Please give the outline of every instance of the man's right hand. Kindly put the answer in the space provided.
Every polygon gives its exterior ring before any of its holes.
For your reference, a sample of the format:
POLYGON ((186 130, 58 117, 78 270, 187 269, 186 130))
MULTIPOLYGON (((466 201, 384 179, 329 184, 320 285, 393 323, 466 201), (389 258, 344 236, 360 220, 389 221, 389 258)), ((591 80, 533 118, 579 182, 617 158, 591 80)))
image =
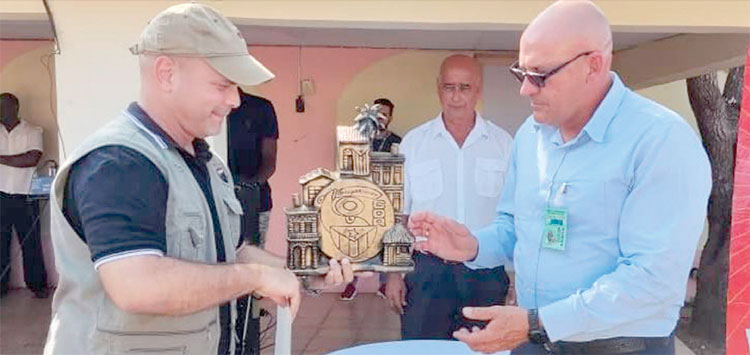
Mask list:
POLYGON ((389 302, 392 309, 397 313, 401 315, 404 315, 403 307, 407 305, 406 300, 406 296, 407 290, 403 279, 399 273, 390 273, 387 275, 386 286, 386 290, 385 292, 386 298, 389 302))
POLYGON ((461 262, 474 259, 478 252, 478 243, 476 239, 465 226, 451 219, 439 216, 429 212, 419 212, 409 216, 408 228, 413 235, 418 237, 421 236, 427 239, 415 242, 415 249, 421 251, 427 252, 446 260, 461 262))
POLYGON ((257 268, 261 276, 256 288, 255 292, 261 296, 269 298, 278 305, 290 307, 293 319, 295 317, 300 305, 301 299, 299 282, 297 278, 291 271, 281 268, 257 264, 252 265, 257 268))

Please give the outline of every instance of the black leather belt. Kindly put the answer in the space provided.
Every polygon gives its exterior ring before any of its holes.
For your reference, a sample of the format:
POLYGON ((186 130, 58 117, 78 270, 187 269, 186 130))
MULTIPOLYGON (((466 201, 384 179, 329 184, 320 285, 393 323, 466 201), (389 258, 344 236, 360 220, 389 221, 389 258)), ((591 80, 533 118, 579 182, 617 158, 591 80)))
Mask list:
POLYGON ((595 340, 587 342, 566 342, 560 341, 551 344, 550 349, 554 354, 620 354, 631 353, 646 350, 649 345, 653 346, 658 345, 666 345, 673 340, 673 335, 666 337, 621 337, 595 340))

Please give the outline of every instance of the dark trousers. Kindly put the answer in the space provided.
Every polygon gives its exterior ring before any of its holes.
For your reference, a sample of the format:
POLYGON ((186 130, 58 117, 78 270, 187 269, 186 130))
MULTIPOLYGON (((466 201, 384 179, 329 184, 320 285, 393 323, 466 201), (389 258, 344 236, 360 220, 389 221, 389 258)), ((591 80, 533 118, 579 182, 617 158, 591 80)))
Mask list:
POLYGON ((575 349, 575 351, 561 351, 549 352, 540 344, 525 343, 517 348, 512 350, 511 355, 537 355, 560 354, 600 354, 604 353, 609 354, 647 355, 675 355, 674 334, 667 337, 653 338, 643 337, 645 345, 645 349, 626 352, 619 352, 611 350, 603 351, 585 351, 585 343, 579 343, 575 345, 584 345, 582 349, 575 349))
POLYGON ((245 296, 239 298, 237 301, 237 307, 238 315, 235 327, 236 334, 238 334, 238 342, 236 348, 235 355, 255 355, 260 354, 260 341, 259 337, 260 331, 260 318, 254 318, 251 316, 246 319, 249 304, 248 299, 252 302, 257 302, 250 297, 245 296), (245 330, 245 322, 248 321, 246 331, 245 330))
POLYGON ((23 255, 24 277, 27 287, 33 291, 41 290, 46 287, 47 276, 45 269, 40 237, 40 225, 38 221, 39 205, 37 200, 29 200, 26 195, 13 195, 0 192, 0 272, 2 276, 0 287, 3 291, 7 290, 10 279, 10 250, 12 231, 15 229, 23 255))
POLYGON ((401 329, 402 339, 452 339, 452 332, 462 327, 470 327, 474 325, 483 325, 483 323, 469 320, 463 317, 461 311, 463 307, 470 306, 482 307, 503 304, 508 290, 508 278, 503 267, 488 269, 472 270, 461 264, 446 264, 440 258, 418 253, 414 255, 415 265, 414 272, 407 274, 405 280, 407 290, 406 305, 402 318, 401 329))
MULTIPOLYGON (((255 301, 250 297, 244 296, 237 299, 237 312, 238 316, 235 328, 239 342, 234 355, 249 355, 260 354, 260 341, 259 337, 260 325, 260 319, 251 317, 247 320, 245 315, 252 314, 248 308, 255 301), (245 321, 248 321, 247 326, 247 331, 245 331, 245 321)), ((259 218, 258 209, 260 201, 260 194, 258 189, 243 184, 236 186, 235 192, 243 208, 244 213, 241 219, 241 232, 240 245, 245 241, 253 245, 259 245, 259 218)))
POLYGON ((241 218, 241 242, 245 241, 253 245, 260 245, 259 223, 260 192, 258 188, 245 184, 238 184, 235 189, 236 195, 242 206, 244 214, 241 218))

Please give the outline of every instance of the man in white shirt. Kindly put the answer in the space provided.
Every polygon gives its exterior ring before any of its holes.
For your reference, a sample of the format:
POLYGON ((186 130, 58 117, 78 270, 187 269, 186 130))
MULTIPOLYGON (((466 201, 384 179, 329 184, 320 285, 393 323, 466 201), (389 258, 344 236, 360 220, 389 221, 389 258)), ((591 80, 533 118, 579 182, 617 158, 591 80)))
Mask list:
MULTIPOLYGON (((401 150, 406 157, 405 168, 406 173, 404 215, 426 211, 453 218, 474 228, 485 226, 492 221, 510 156, 512 138, 509 134, 477 113, 475 107, 482 91, 482 71, 475 59, 464 55, 453 55, 443 61, 437 83, 442 112, 435 118, 411 130, 402 141, 401 150)), ((402 339, 442 338, 450 340, 452 332, 462 326, 473 325, 460 315, 462 306, 502 304, 507 293, 508 279, 503 266, 485 270, 471 270, 460 264, 447 262, 432 255, 415 254, 415 271, 402 278, 396 274, 389 275, 385 292, 394 310, 402 314, 402 339)))
POLYGON ((35 220, 38 214, 38 201, 28 199, 33 172, 42 155, 42 129, 18 118, 19 104, 17 97, 10 93, 1 93, 0 98, 0 166, 0 214, 0 272, 2 279, 0 286, 0 296, 7 293, 10 276, 10 246, 12 232, 14 228, 23 251, 24 277, 27 286, 37 298, 45 298, 49 295, 46 286, 46 275, 41 247, 39 225, 35 220))

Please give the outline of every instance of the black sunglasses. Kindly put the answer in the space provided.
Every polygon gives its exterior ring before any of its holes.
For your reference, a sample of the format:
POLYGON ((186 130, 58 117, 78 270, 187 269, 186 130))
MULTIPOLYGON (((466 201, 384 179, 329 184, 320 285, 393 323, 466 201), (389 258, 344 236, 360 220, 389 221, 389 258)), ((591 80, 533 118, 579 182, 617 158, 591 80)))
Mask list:
POLYGON ((520 68, 518 60, 510 66, 509 70, 520 83, 523 83, 524 79, 528 78, 529 82, 538 88, 542 88, 545 86, 545 82, 548 78, 557 73, 569 64, 582 57, 593 53, 593 51, 587 51, 580 54, 545 73, 539 73, 533 72, 520 68))

